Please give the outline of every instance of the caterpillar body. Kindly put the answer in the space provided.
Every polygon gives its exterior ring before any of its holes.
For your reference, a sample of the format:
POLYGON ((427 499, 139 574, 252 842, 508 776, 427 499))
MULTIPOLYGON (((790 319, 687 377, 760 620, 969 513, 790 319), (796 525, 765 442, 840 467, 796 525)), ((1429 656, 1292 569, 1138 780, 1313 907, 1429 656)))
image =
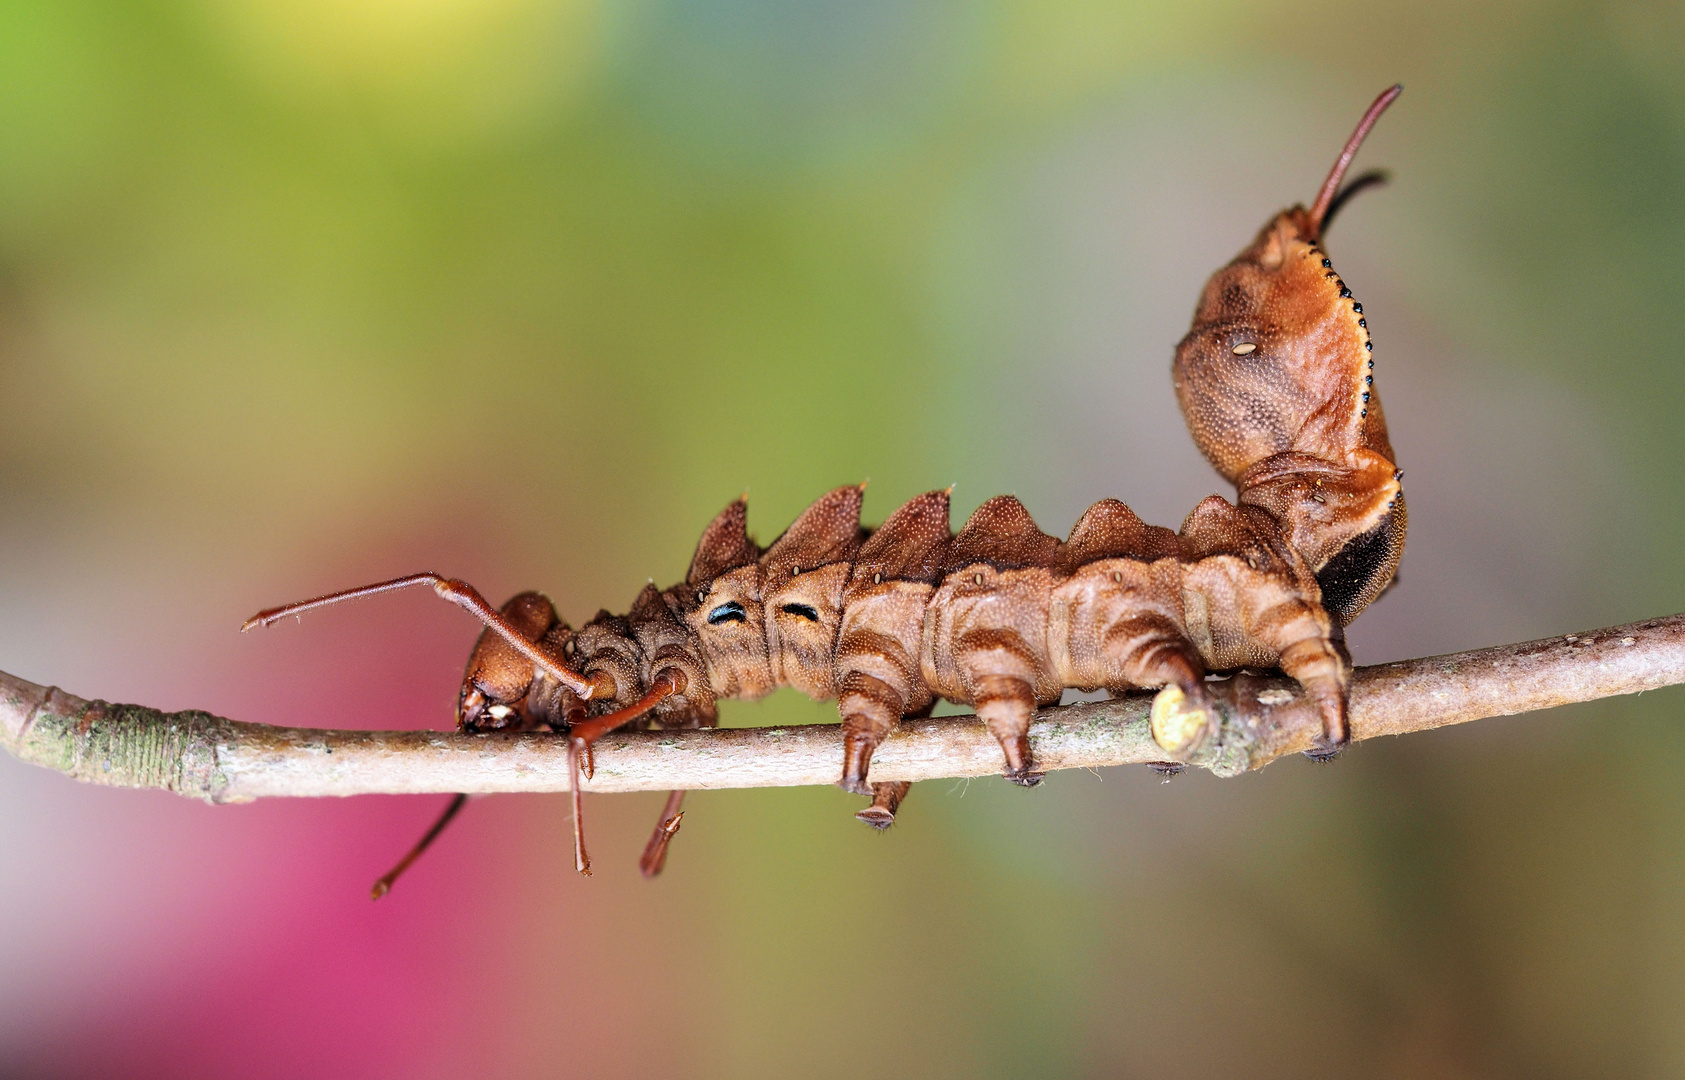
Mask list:
MULTIPOLYGON (((1005 776, 1026 786, 1039 780, 1027 735, 1034 709, 1057 702, 1066 688, 1123 692, 1153 688, 1152 733, 1170 760, 1188 758, 1217 730, 1218 714, 1204 683, 1208 673, 1274 667, 1298 681, 1323 718, 1317 756, 1332 756, 1346 743, 1349 662, 1342 631, 1393 580, 1403 549, 1407 514, 1373 374, 1372 344, 1366 318, 1320 243, 1356 148, 1401 87, 1377 97, 1346 144, 1312 206, 1285 209, 1206 284, 1189 333, 1176 348, 1172 375, 1184 417, 1200 450, 1238 490, 1234 503, 1214 494, 1197 505, 1177 531, 1146 524, 1114 498, 1090 506, 1063 541, 1043 532, 1014 496, 990 498, 954 533, 947 490, 919 494, 871 531, 860 524, 864 485, 840 487, 819 498, 764 550, 748 536, 745 501, 732 502, 706 527, 680 584, 642 590, 625 614, 600 613, 575 631, 539 592, 520 593, 496 611, 465 583, 425 573, 261 612, 246 628, 350 597, 425 583, 487 624, 469 660, 456 712, 463 731, 552 729, 569 737, 575 769, 590 773, 590 743, 616 727, 685 728, 713 726, 720 698, 758 698, 783 685, 838 703, 845 740, 839 783, 874 800, 858 816, 879 828, 890 824, 909 785, 869 780, 872 752, 903 718, 926 715, 938 698, 973 708, 1001 744, 1005 776)), ((658 872, 681 816, 675 791, 640 865, 658 872)), ((378 897, 462 803, 460 795, 434 830, 375 890, 378 897)), ((579 785, 574 783, 576 866, 590 872, 579 823, 579 785)))

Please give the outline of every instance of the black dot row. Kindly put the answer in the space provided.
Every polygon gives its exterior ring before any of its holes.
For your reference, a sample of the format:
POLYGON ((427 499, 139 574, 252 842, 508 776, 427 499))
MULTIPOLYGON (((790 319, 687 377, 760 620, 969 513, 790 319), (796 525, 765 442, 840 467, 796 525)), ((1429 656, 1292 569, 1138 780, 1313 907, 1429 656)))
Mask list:
MULTIPOLYGON (((1321 262, 1326 271, 1325 277, 1334 279, 1339 286, 1341 298, 1351 299, 1352 294, 1332 269, 1331 259, 1325 256, 1321 262)), ((1362 317, 1363 309, 1361 303, 1354 300, 1352 304, 1353 311, 1359 315, 1358 326, 1366 331, 1364 345, 1366 351, 1372 353, 1373 345, 1368 331, 1366 318, 1362 317)), ((1366 386, 1373 384, 1373 376, 1366 373, 1364 381, 1366 386)), ((1374 362, 1371 356, 1366 363, 1366 369, 1372 371, 1374 362)), ((1367 402, 1370 397, 1370 392, 1366 390, 1362 395, 1362 401, 1367 402)), ((1367 408, 1360 409, 1360 417, 1367 417, 1367 408)), ((1313 244, 1312 251, 1321 254, 1313 244)))

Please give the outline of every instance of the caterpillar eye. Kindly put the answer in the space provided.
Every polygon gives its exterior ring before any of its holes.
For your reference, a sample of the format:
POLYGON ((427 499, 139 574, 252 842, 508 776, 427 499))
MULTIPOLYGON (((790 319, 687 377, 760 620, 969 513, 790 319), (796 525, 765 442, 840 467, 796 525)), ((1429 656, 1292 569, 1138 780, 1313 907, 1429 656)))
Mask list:
POLYGON ((816 623, 820 621, 819 612, 813 607, 808 605, 796 603, 784 604, 780 609, 784 613, 801 617, 816 623))
POLYGON ((746 613, 742 605, 732 600, 713 609, 707 616, 707 620, 710 625, 719 625, 730 622, 746 622, 746 613))
POLYGON ((1232 350, 1233 355, 1241 356, 1249 354, 1256 350, 1257 346, 1255 343, 1247 342, 1235 345, 1232 350))

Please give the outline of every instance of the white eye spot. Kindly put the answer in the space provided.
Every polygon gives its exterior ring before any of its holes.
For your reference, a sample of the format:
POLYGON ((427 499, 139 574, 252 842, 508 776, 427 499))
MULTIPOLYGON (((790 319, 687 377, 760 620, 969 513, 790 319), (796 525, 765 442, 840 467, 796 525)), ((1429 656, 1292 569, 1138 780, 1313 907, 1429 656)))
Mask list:
POLYGON ((1247 342, 1235 345, 1232 350, 1233 355, 1246 355, 1254 351, 1257 347, 1256 343, 1247 342))
POLYGON ((498 704, 489 707, 487 711, 492 717, 500 721, 506 719, 513 714, 513 710, 506 705, 498 704))
POLYGON ((980 586, 984 584, 984 576, 981 574, 975 574, 973 580, 975 585, 980 586))
POLYGON ((1111 578, 1114 583, 1122 583, 1122 575, 1120 571, 1113 571, 1111 574, 1111 578))
POLYGON ((799 576, 801 572, 801 568, 798 566, 792 566, 790 570, 791 576, 799 576))
POLYGON ((873 585, 881 584, 882 580, 882 573, 875 573, 873 579, 873 585))

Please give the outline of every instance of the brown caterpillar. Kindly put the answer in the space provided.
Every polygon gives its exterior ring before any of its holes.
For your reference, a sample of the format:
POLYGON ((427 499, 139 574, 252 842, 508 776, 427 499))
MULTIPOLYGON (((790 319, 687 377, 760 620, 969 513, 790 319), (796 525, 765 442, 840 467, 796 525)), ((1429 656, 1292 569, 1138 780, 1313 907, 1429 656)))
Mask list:
MULTIPOLYGON (((621 725, 687 729, 714 725, 720 698, 757 698, 789 685, 817 699, 838 698, 845 740, 840 784, 874 801, 856 816, 881 829, 891 823, 909 784, 868 782, 871 754, 901 719, 927 714, 937 698, 971 706, 1001 743, 1006 777, 1027 786, 1038 782, 1027 734, 1033 709, 1058 702, 1065 688, 1119 692, 1158 688, 1151 711, 1152 733, 1170 758, 1187 758, 1216 730, 1218 716, 1204 683, 1207 672, 1276 667, 1298 681, 1320 710, 1324 730, 1316 756, 1332 756, 1346 743, 1349 664, 1342 629, 1392 582, 1404 545, 1406 511, 1372 372, 1372 345, 1363 312, 1321 248, 1321 234, 1359 144, 1401 86, 1378 96, 1346 144, 1312 206, 1284 210, 1206 284, 1189 333, 1176 348, 1173 379, 1185 418, 1199 449, 1238 490, 1236 504, 1214 495, 1199 504, 1176 531, 1144 524, 1124 503, 1106 499, 1087 510, 1063 542, 1042 532, 1016 497, 991 498, 953 534, 946 490, 917 495, 872 532, 859 524, 864 485, 839 488, 820 498, 765 550, 748 537, 744 501, 733 502, 705 529, 683 582, 662 591, 647 585, 624 616, 603 611, 575 631, 538 592, 521 593, 495 612, 471 586, 429 572, 261 612, 245 628, 345 599, 425 583, 486 623, 462 683, 457 720, 463 731, 550 729, 568 734, 572 767, 589 775, 591 742, 621 725)), ((674 792, 640 864, 646 874, 658 873, 681 817, 682 792, 674 792)), ((461 806, 459 795, 433 830, 374 890, 378 898, 461 806)), ((588 874, 577 781, 574 786, 576 867, 588 874)))

